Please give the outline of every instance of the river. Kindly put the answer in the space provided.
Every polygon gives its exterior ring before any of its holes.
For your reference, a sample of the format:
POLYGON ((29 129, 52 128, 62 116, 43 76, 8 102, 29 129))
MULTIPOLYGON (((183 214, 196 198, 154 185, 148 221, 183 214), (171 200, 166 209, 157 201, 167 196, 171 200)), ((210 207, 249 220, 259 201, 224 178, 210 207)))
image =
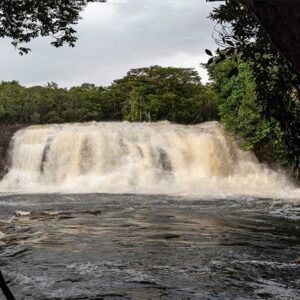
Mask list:
POLYGON ((32 127, 18 132, 13 138, 8 171, 0 184, 0 268, 17 299, 252 299, 300 299, 300 265, 294 261, 300 256, 300 192, 281 171, 275 171, 259 163, 252 154, 242 151, 216 122, 193 126, 174 125, 164 122, 156 124, 103 123, 57 125, 32 127))

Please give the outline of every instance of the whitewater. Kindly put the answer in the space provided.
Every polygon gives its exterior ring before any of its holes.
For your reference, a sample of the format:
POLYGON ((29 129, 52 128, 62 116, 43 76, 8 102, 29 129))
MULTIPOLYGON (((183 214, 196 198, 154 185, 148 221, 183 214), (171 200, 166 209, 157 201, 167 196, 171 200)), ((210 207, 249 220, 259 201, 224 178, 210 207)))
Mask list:
POLYGON ((0 192, 49 193, 111 193, 162 194, 229 195, 238 194, 260 196, 284 197, 299 196, 299 191, 289 181, 283 172, 272 170, 265 165, 259 163, 253 153, 241 150, 231 136, 227 134, 221 125, 217 122, 209 122, 196 125, 178 125, 167 122, 149 123, 107 122, 91 122, 85 123, 31 126, 17 132, 12 139, 8 163, 8 171, 0 183, 0 192))

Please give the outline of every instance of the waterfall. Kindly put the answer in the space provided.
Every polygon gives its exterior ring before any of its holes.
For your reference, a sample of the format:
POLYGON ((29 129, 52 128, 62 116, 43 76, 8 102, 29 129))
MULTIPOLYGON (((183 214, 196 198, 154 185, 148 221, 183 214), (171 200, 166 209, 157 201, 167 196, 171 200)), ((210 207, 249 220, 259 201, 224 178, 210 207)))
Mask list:
POLYGON ((287 189, 289 185, 284 175, 274 171, 259 163, 252 153, 240 150, 232 138, 225 133, 221 125, 215 121, 192 126, 172 124, 168 122, 149 123, 107 122, 89 122, 91 123, 34 126, 18 131, 14 136, 12 140, 10 169, 0 183, 0 191, 15 191, 32 193, 49 192, 88 193, 96 192, 107 193, 130 193, 207 194, 261 194, 271 191, 275 193, 287 189))

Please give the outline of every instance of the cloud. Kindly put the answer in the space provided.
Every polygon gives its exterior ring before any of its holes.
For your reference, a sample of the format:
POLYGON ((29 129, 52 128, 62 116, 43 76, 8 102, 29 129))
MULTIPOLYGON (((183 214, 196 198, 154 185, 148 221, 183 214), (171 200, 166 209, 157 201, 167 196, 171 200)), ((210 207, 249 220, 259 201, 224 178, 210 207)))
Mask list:
POLYGON ((30 44, 32 51, 29 55, 20 57, 9 44, 9 40, 5 39, 0 41, 0 80, 7 80, 15 79, 26 85, 44 84, 51 81, 58 82, 60 86, 70 86, 80 84, 84 82, 90 82, 100 85, 106 85, 115 79, 122 77, 130 68, 141 67, 159 64, 164 66, 193 67, 197 69, 202 77, 207 80, 206 72, 199 67, 200 62, 204 62, 207 58, 204 53, 204 48, 215 49, 214 41, 211 36, 213 32, 214 23, 206 18, 214 5, 200 0, 109 0, 108 3, 91 3, 82 14, 82 19, 77 27, 79 39, 75 48, 64 47, 57 49, 49 45, 50 39, 38 39, 30 44))

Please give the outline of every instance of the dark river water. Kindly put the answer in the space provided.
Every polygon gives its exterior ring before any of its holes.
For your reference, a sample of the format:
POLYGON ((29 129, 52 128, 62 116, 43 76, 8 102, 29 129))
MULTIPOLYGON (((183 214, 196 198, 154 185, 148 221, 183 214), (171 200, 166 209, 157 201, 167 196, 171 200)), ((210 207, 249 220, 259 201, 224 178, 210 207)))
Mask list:
POLYGON ((205 199, 164 196, 91 194, 69 195, 51 194, 53 195, 1 195, 0 200, 0 268, 17 299, 250 299, 300 299, 300 265, 294 262, 300 255, 300 207, 294 202, 246 197, 239 197, 223 199, 205 199))

